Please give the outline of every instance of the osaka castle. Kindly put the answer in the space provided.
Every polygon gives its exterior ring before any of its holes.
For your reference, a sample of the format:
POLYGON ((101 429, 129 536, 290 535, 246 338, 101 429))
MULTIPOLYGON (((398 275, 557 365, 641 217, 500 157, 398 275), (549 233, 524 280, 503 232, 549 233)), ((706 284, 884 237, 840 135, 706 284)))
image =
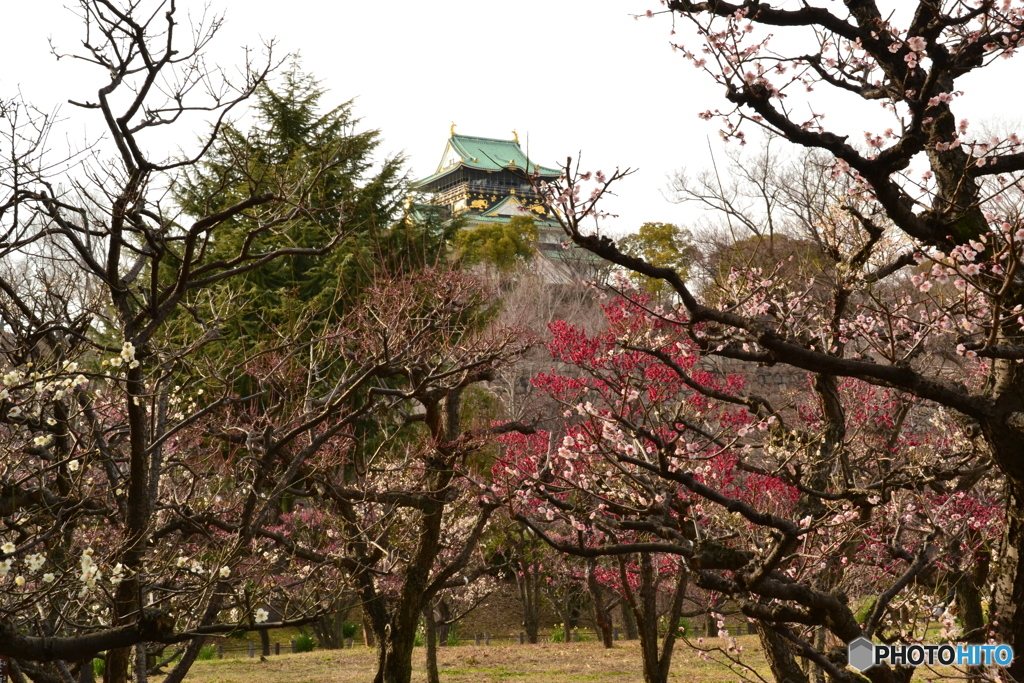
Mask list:
POLYGON ((538 251, 547 258, 559 258, 560 245, 566 238, 560 226, 552 217, 530 184, 529 176, 536 175, 537 181, 554 180, 562 174, 560 170, 537 165, 529 159, 522 149, 517 135, 514 130, 512 140, 458 135, 453 124, 441 160, 433 174, 415 183, 416 190, 433 195, 432 204, 440 207, 449 215, 458 215, 464 219, 468 229, 491 222, 507 222, 516 216, 532 217, 539 234, 538 251))

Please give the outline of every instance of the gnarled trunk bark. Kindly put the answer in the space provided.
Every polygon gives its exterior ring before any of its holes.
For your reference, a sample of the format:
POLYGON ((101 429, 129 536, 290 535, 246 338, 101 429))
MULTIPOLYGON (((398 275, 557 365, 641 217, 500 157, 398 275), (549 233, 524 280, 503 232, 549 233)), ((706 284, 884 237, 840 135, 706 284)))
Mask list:
POLYGON ((411 625, 406 623, 387 629, 384 634, 377 634, 380 644, 378 652, 378 671, 374 681, 378 683, 410 683, 412 672, 412 656, 414 647, 416 624, 415 619, 411 625))
POLYGON ((770 626, 759 620, 755 626, 760 641, 764 649, 764 653, 773 677, 775 681, 793 683, 809 683, 807 674, 798 664, 791 644, 770 626))

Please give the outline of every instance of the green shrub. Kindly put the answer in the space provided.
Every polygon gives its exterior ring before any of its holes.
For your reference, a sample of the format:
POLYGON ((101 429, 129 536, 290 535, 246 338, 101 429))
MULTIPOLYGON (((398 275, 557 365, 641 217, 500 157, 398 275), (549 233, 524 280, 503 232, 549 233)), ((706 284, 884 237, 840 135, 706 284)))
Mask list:
POLYGON ((564 624, 555 624, 555 625, 550 637, 550 642, 555 643, 561 643, 566 642, 566 633, 565 629, 564 624))
POLYGON ((425 642, 425 637, 424 633, 422 629, 417 629, 417 630, 414 636, 414 646, 417 647, 423 646, 425 642))
POLYGON ((460 644, 460 640, 458 632, 457 624, 454 623, 450 625, 447 635, 446 644, 448 646, 457 646, 460 644))
POLYGON ((315 649, 316 642, 312 636, 307 634, 299 634, 294 640, 294 650, 296 653, 311 652, 315 649))
POLYGON ((216 645, 206 645, 201 648, 197 657, 197 659, 202 660, 211 660, 216 658, 217 650, 216 645))
POLYGON ((354 638, 359 630, 359 624, 355 622, 349 622, 347 621, 342 623, 342 636, 345 638, 354 638))
POLYGON ((105 669, 105 660, 98 658, 94 658, 92 661, 93 672, 95 677, 102 677, 104 673, 105 669))

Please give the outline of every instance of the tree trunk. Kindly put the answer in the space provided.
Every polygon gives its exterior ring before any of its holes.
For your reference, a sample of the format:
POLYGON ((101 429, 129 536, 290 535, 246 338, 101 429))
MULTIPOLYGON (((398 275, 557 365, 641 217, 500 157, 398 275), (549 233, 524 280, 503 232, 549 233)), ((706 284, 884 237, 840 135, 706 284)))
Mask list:
POLYGON ((375 646, 375 640, 373 630, 370 626, 369 620, 364 617, 361 627, 364 643, 364 647, 371 648, 375 646))
MULTIPOLYGON (((835 375, 816 373, 813 380, 813 389, 819 400, 823 419, 820 435, 807 475, 807 487, 825 491, 831 478, 836 477, 844 481, 850 481, 849 465, 844 450, 846 431, 845 411, 835 375)), ((800 666, 793 644, 768 625, 758 622, 756 628, 767 662, 775 680, 796 683, 824 683, 824 672, 808 658, 804 658, 804 666, 800 666)), ((820 499, 805 493, 801 495, 794 516, 818 518, 828 511, 820 499)), ((814 579, 814 588, 829 593, 835 586, 836 574, 832 571, 824 571, 814 579)), ((826 631, 818 626, 811 646, 819 652, 824 652, 826 631)), ((715 633, 709 628, 709 636, 715 633)))
POLYGON ((260 631, 260 637, 262 653, 262 657, 269 657, 271 654, 271 645, 269 633, 268 629, 264 629, 260 631))
POLYGON ((132 667, 133 683, 148 683, 148 670, 150 662, 147 645, 144 643, 135 644, 134 651, 134 658, 132 667))
POLYGON ((60 678, 65 683, 76 683, 75 678, 70 669, 66 661, 58 659, 52 663, 60 678))
MULTIPOLYGON (((1012 646, 1016 655, 1008 670, 1009 680, 1024 681, 1024 485, 1011 481, 1006 484, 1006 505, 1007 527, 1000 551, 1000 556, 995 575, 990 621, 997 623, 994 628, 999 642, 1012 646)), ((986 638, 980 637, 971 642, 984 642, 986 638)))
MULTIPOLYGON (((441 584, 432 585, 431 573, 441 548, 441 541, 445 519, 445 500, 432 499, 419 510, 419 522, 415 522, 416 544, 405 569, 401 590, 398 599, 389 604, 378 594, 371 576, 365 573, 361 578, 364 614, 372 623, 379 643, 378 666, 375 683, 410 683, 412 671, 412 657, 417 626, 424 609, 436 596, 441 584)), ((443 413, 438 402, 425 402, 425 421, 431 433, 439 441, 451 443, 459 436, 459 388, 446 393, 443 413)), ((444 491, 454 479, 455 470, 444 467, 430 470, 424 485, 427 491, 444 491)), ((481 531, 494 507, 489 507, 480 512, 476 528, 481 531)), ((463 554, 466 558, 474 546, 467 544, 463 554)), ((449 565, 448 571, 455 572, 458 565, 449 565)))
POLYGON ((424 624, 424 635, 426 650, 426 661, 427 679, 428 683, 439 683, 439 677, 437 659, 437 632, 433 606, 428 604, 423 610, 424 624))
MULTIPOLYGON (((429 584, 431 568, 440 548, 441 525, 443 518, 443 504, 423 510, 423 519, 420 526, 421 534, 411 560, 406 570, 401 594, 382 630, 376 634, 379 640, 378 683, 410 683, 412 670, 412 657, 417 626, 425 605, 433 596, 425 595, 429 584)), ((440 480, 437 491, 447 484, 449 480, 440 480)))
POLYGON ((414 645, 417 620, 395 627, 393 622, 384 634, 377 634, 380 643, 378 653, 378 672, 374 680, 378 683, 410 683, 412 672, 412 658, 414 645))
POLYGON ((660 580, 650 553, 639 553, 640 579, 639 593, 634 592, 629 586, 626 570, 626 558, 619 557, 620 579, 627 601, 635 617, 638 630, 645 683, 667 683, 676 635, 676 625, 680 617, 688 581, 686 572, 679 566, 677 572, 671 606, 667 616, 670 625, 659 647, 657 594, 660 580))
MULTIPOLYGON (((141 608, 139 578, 146 556, 146 541, 151 523, 155 486, 151 488, 151 467, 159 464, 158 458, 148 451, 150 421, 142 402, 128 400, 126 406, 128 417, 128 435, 130 448, 126 519, 127 523, 127 543, 119 559, 128 571, 128 577, 116 588, 114 625, 127 624, 128 615, 135 615, 141 608)), ((107 651, 103 683, 129 683, 128 674, 133 647, 107 651)), ((147 394, 142 365, 128 370, 125 387, 129 397, 142 397, 147 394)))
POLYGON ((339 649, 344 647, 344 627, 349 608, 340 611, 325 615, 311 625, 313 630, 316 635, 319 647, 326 649, 339 649))
POLYGON ((774 681, 787 681, 791 683, 809 683, 806 673, 798 664, 793 654, 791 643, 763 621, 758 621, 755 625, 767 661, 774 681))
POLYGON ((639 589, 640 593, 634 599, 641 649, 645 683, 668 683, 660 674, 658 646, 658 623, 656 583, 653 576, 654 572, 650 555, 645 552, 641 557, 641 584, 639 589))
MULTIPOLYGON (((820 626, 816 628, 814 643, 815 649, 819 652, 825 653, 826 637, 827 635, 825 627, 820 626)), ((825 671, 818 665, 809 661, 810 669, 810 673, 815 683, 826 683, 825 671)))
MULTIPOLYGON (((206 641, 206 637, 199 637, 191 640, 185 649, 180 660, 164 679, 162 683, 181 683, 198 657, 206 641)), ((210 624, 215 618, 223 602, 223 593, 216 593, 210 600, 207 605, 203 621, 210 624)))
POLYGON ((562 600, 559 600, 557 595, 548 594, 548 599, 555 610, 563 627, 568 641, 569 633, 578 627, 581 610, 578 597, 571 593, 567 594, 562 600))
MULTIPOLYGON (((29 683, 16 659, 10 659, 9 666, 9 672, 10 680, 14 683, 29 683)), ((88 660, 88 667, 91 676, 92 674, 92 660, 88 660)), ((88 683, 92 683, 91 677, 88 683)))
POLYGON ((437 634, 437 645, 440 647, 448 645, 448 640, 452 625, 451 614, 451 609, 446 601, 442 598, 436 602, 437 612, 439 619, 434 621, 437 634))
MULTIPOLYGON (((82 662, 80 666, 78 679, 79 683, 95 683, 95 672, 93 666, 93 660, 89 659, 82 662)), ((11 678, 18 683, 17 679, 11 678)), ((12 671, 13 669, 13 661, 12 663, 12 671)))
POLYGON ((614 647, 613 636, 613 627, 611 618, 605 602, 602 589, 596 575, 597 562, 595 558, 587 558, 587 583, 591 598, 596 626, 605 648, 610 649, 614 647))
POLYGON ((635 640, 639 638, 637 625, 635 617, 629 604, 628 600, 624 600, 621 604, 621 612, 624 630, 624 636, 626 640, 635 640))
POLYGON ((107 651, 105 660, 104 675, 103 683, 129 683, 128 671, 132 652, 132 648, 121 648, 107 651))
POLYGON ((539 640, 540 617, 540 600, 541 596, 540 583, 540 570, 539 563, 533 562, 520 561, 519 571, 516 572, 516 579, 522 607, 523 619, 523 626, 528 642, 535 645, 539 640))
MULTIPOLYGON (((987 582, 991 558, 991 549, 986 541, 974 530, 968 532, 967 543, 979 545, 981 549, 975 553, 973 565, 969 572, 959 575, 952 585, 955 596, 956 611, 960 619, 963 630, 962 638, 969 643, 987 641, 987 632, 982 597, 982 591, 987 582)), ((976 666, 966 666, 967 683, 981 683, 984 679, 984 667, 976 666)))

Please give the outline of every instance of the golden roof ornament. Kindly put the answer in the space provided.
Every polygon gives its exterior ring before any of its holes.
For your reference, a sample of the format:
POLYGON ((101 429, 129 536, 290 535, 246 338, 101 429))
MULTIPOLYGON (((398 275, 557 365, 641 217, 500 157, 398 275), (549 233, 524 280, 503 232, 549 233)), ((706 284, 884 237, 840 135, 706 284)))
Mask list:
POLYGON ((450 137, 455 135, 455 129, 457 124, 455 122, 451 122, 450 131, 450 137))
POLYGON ((512 132, 513 136, 513 140, 514 142, 519 143, 519 139, 517 131, 514 128, 512 132))

